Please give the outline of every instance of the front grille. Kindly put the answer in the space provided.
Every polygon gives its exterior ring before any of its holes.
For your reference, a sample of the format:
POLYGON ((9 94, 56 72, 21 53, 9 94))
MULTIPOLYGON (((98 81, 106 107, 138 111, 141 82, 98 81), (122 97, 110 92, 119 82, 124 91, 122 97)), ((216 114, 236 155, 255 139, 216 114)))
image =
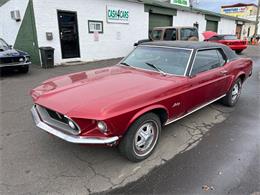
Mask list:
POLYGON ((68 124, 68 119, 62 114, 54 111, 47 108, 45 108, 49 115, 49 116, 55 120, 62 122, 66 124, 68 124))
POLYGON ((35 105, 36 108, 40 116, 43 121, 44 122, 66 133, 73 134, 73 135, 77 135, 81 132, 79 128, 77 129, 72 129, 68 124, 68 118, 67 118, 62 114, 47 108, 37 105, 35 105))
POLYGON ((9 64, 16 63, 20 63, 25 61, 25 58, 23 57, 3 57, 5 58, 0 58, 0 64, 9 64), (20 61, 20 59, 23 59, 23 61, 20 61))

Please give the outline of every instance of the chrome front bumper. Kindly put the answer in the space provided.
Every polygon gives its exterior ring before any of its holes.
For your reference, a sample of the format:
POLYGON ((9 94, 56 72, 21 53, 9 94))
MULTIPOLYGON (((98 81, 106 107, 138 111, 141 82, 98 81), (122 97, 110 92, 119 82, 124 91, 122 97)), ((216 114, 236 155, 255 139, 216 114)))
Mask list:
POLYGON ((40 117, 35 106, 33 106, 31 110, 32 116, 36 124, 36 126, 45 131, 68 142, 79 144, 112 144, 118 140, 120 138, 117 136, 107 138, 91 137, 85 137, 73 135, 69 135, 62 132, 43 122, 40 117))
POLYGON ((0 68, 9 67, 15 67, 24 66, 31 65, 31 62, 28 62, 24 63, 18 63, 4 64, 0 64, 0 68))

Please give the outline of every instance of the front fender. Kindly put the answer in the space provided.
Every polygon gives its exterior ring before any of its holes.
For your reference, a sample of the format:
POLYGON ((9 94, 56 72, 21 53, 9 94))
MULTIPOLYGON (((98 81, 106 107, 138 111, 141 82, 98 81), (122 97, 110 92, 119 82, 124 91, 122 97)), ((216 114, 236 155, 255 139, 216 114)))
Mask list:
POLYGON ((138 118, 146 113, 147 113, 153 110, 158 109, 162 109, 166 111, 168 117, 169 115, 168 109, 165 106, 161 105, 157 104, 159 105, 154 105, 146 107, 138 111, 130 120, 127 125, 127 129, 126 127, 127 130, 133 122, 138 118))

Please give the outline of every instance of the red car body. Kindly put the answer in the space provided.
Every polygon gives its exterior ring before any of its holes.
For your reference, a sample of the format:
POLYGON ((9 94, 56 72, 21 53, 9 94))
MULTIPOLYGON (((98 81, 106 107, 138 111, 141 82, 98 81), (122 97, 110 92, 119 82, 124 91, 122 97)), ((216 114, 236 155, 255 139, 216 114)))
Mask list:
POLYGON ((204 42, 205 41, 220 43, 226 45, 238 53, 240 53, 245 49, 246 49, 248 44, 247 40, 241 40, 237 39, 235 35, 218 35, 217 33, 211 32, 209 32, 211 31, 203 33, 203 34, 205 38, 204 42))
MULTIPOLYGON (((52 134, 65 140, 74 143, 97 144, 117 144, 137 118, 148 112, 153 112, 159 115, 163 126, 177 120, 225 96, 236 79, 240 77, 243 81, 252 74, 252 63, 251 59, 245 58, 237 58, 232 60, 228 60, 224 66, 217 68, 213 70, 204 72, 196 76, 187 76, 162 75, 158 72, 154 71, 149 71, 126 66, 120 64, 110 67, 76 73, 62 76, 47 80, 30 92, 35 105, 32 109, 32 112, 37 126, 52 134), (80 127, 81 131, 76 135, 66 133, 45 121, 40 111, 43 107, 73 120, 80 127), (97 125, 97 121, 104 121, 109 131, 105 133, 101 132, 97 125)), ((193 56, 190 60, 187 68, 192 67, 193 61, 197 50, 206 46, 209 48, 221 47, 227 48, 218 44, 210 44, 205 43, 185 43, 186 45, 195 45, 195 47, 189 46, 193 56)), ((145 43, 151 47, 171 47, 181 47, 186 48, 183 42, 179 43, 173 43, 157 42, 155 43, 145 43)))

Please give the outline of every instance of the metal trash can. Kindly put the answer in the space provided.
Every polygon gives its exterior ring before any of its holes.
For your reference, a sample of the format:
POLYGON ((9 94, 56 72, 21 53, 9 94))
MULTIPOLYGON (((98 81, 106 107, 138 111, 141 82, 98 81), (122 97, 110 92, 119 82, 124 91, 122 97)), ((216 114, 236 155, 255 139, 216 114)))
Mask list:
POLYGON ((42 64, 42 68, 53 68, 54 66, 54 48, 50 47, 40 47, 39 50, 40 48, 41 58, 42 64))

